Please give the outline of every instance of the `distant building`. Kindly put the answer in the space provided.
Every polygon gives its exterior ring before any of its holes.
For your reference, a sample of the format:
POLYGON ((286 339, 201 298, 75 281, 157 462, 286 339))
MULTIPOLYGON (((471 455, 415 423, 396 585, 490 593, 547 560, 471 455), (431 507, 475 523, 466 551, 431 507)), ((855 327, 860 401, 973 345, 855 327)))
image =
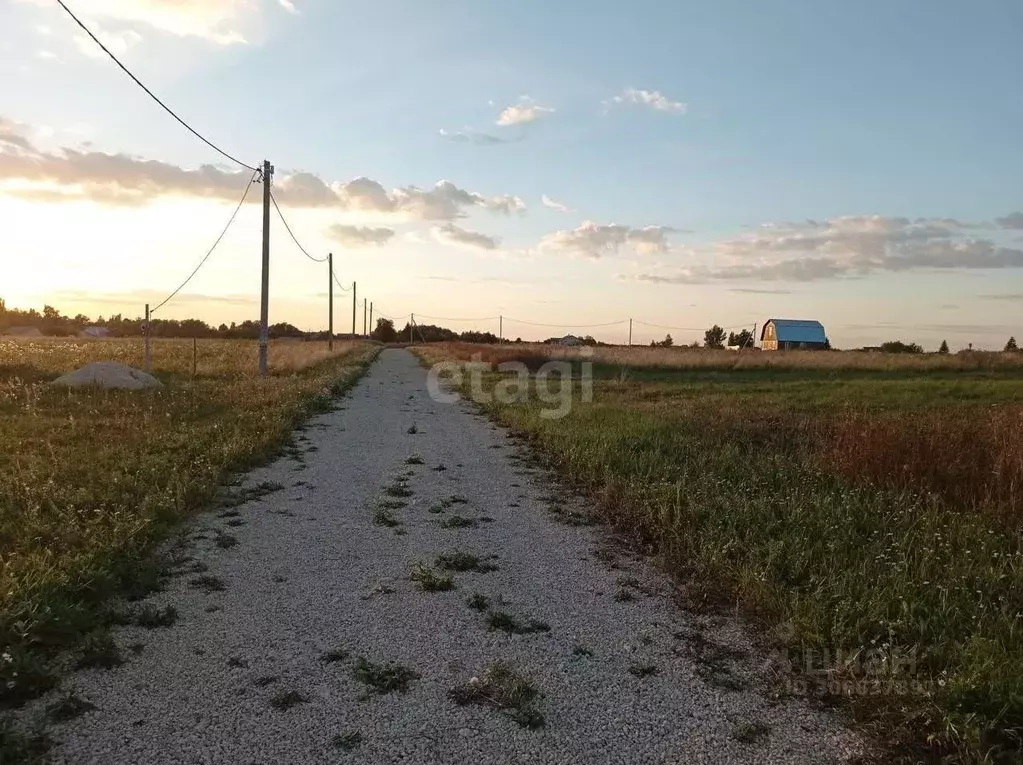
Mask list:
POLYGON ((111 332, 110 332, 109 328, 100 326, 90 326, 81 331, 79 335, 80 338, 88 338, 97 339, 110 337, 111 332))
POLYGON ((583 344, 583 341, 579 338, 573 335, 569 335, 562 338, 558 341, 560 345, 569 346, 578 346, 583 344))
POLYGON ((765 323, 761 333, 760 341, 763 350, 794 350, 799 349, 822 350, 830 347, 823 325, 819 321, 809 320, 771 319, 765 323))
POLYGON ((13 326, 6 329, 3 334, 7 336, 35 338, 44 336, 41 330, 35 327, 29 326, 13 326))

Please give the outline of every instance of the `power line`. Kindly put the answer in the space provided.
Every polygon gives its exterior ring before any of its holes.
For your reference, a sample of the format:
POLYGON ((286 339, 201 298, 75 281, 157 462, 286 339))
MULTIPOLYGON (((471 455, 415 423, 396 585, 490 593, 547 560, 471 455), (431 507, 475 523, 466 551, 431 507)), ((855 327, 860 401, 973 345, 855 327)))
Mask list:
POLYGON ((596 328, 613 326, 628 323, 628 319, 598 324, 580 325, 556 324, 548 324, 532 322, 513 318, 505 316, 504 321, 524 324, 534 326, 552 328, 564 328, 577 329, 596 328))
POLYGON ((301 244, 297 239, 285 218, 281 210, 273 193, 271 192, 271 199, 276 210, 288 233, 295 244, 304 255, 313 262, 322 263, 327 261, 329 257, 316 258, 310 254, 301 244))
POLYGON ((419 313, 419 317, 433 320, 446 321, 496 321, 500 319, 500 316, 484 317, 465 317, 459 318, 430 316, 419 313))
POLYGON ((238 213, 244 204, 250 190, 258 174, 255 170, 252 176, 247 184, 243 195, 238 205, 228 220, 227 224, 210 249, 196 267, 181 285, 176 289, 162 302, 149 312, 154 313, 165 305, 179 293, 199 271, 207 261, 224 237, 236 218, 238 213))
MULTIPOLYGON (((662 329, 681 331, 703 331, 707 329, 706 327, 702 327, 698 328, 694 327, 681 327, 649 323, 638 320, 634 320, 635 324, 662 329)), ((721 329, 729 330, 749 328, 749 324, 724 327, 721 329)))
POLYGON ((341 282, 338 279, 336 275, 332 272, 332 277, 339 288, 343 291, 352 291, 352 286, 347 287, 343 286, 341 282))
POLYGON ((88 36, 141 88, 159 105, 178 122, 208 146, 226 158, 243 167, 256 172, 256 168, 244 163, 217 146, 194 129, 171 109, 135 76, 93 33, 67 6, 62 0, 57 0, 58 3, 88 36))

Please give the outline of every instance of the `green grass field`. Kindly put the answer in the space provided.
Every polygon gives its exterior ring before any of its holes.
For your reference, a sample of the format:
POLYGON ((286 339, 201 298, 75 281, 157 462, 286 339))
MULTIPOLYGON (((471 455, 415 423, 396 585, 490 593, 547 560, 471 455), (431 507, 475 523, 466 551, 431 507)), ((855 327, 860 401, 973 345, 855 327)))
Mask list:
MULTIPOLYGON (((597 364, 593 403, 576 405, 565 419, 543 419, 540 401, 486 405, 499 420, 527 436, 548 461, 590 493, 607 521, 656 546, 668 567, 686 584, 695 607, 740 606, 797 663, 828 671, 815 685, 822 696, 845 695, 845 708, 889 746, 892 758, 1016 762, 1023 733, 1023 579, 1023 371, 1017 361, 984 369, 840 368, 841 361, 801 368, 798 364, 727 369, 664 364, 630 367, 626 355, 615 364, 597 364)), ((419 349, 426 359, 470 358, 465 347, 419 349)), ((501 377, 495 373, 485 379, 490 390, 501 377)), ((497 360, 516 358, 511 350, 497 360)))
POLYGON ((54 685, 53 656, 91 633, 100 633, 112 617, 104 604, 112 595, 137 595, 160 585, 161 568, 148 557, 155 543, 174 533, 177 522, 208 504, 234 473, 266 460, 290 442, 293 428, 310 415, 331 407, 333 398, 356 380, 378 349, 368 344, 337 343, 332 353, 323 343, 281 343, 270 346, 271 375, 263 380, 256 376, 257 344, 249 341, 208 341, 201 343, 198 373, 194 378, 192 341, 159 340, 153 346, 153 372, 167 384, 162 390, 140 392, 56 389, 45 382, 92 360, 112 360, 141 366, 142 352, 139 341, 40 341, 0 341, 0 563, 0 709, 19 705, 54 685))

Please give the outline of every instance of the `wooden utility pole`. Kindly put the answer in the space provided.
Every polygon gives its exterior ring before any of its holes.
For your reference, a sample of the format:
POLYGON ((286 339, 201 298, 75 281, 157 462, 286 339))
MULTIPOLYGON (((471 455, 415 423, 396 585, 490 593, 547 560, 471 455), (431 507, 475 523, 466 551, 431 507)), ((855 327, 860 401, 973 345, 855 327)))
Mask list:
POLYGON ((409 342, 412 343, 413 341, 413 336, 414 318, 414 314, 410 314, 409 331, 409 342))
POLYGON ((499 343, 503 345, 503 314, 499 318, 499 343))
POLYGON ((354 340, 356 336, 356 327, 357 305, 357 283, 353 281, 353 287, 352 289, 353 293, 352 316, 352 339, 354 340))
POLYGON ((145 306, 144 344, 144 368, 147 373, 151 371, 151 328, 150 324, 151 320, 150 304, 146 303, 145 306))
POLYGON ((364 298, 364 305, 363 328, 363 336, 365 337, 367 334, 367 318, 368 304, 367 299, 364 298))
POLYGON ((372 332, 374 327, 373 320, 374 306, 373 302, 370 302, 369 313, 369 321, 370 333, 372 332))
POLYGON ((631 348, 632 345, 632 337, 633 321, 631 317, 629 320, 629 341, 628 343, 631 348))
POLYGON ((270 221, 271 183, 273 168, 270 162, 265 160, 262 169, 263 197, 262 263, 261 280, 261 295, 259 349, 259 376, 266 376, 268 372, 268 338, 269 268, 270 246, 270 221))
POLYGON ((329 305, 328 314, 328 350, 332 352, 334 335, 333 331, 334 317, 333 288, 334 284, 333 261, 333 255, 331 251, 328 255, 329 281, 328 286, 329 305))

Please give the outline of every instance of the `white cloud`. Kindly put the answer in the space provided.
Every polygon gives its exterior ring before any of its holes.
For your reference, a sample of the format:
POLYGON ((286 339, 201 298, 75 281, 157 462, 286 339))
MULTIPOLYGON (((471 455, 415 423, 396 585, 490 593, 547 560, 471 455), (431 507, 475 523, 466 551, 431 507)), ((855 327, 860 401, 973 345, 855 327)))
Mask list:
POLYGON ((346 246, 354 248, 370 246, 382 246, 391 240, 395 234, 394 230, 386 227, 366 227, 338 224, 333 224, 327 231, 328 236, 346 246))
POLYGON ((36 53, 38 58, 45 60, 55 60, 60 61, 59 56, 55 53, 51 51, 47 50, 41 50, 36 53))
POLYGON ((637 105, 649 107, 657 111, 682 114, 686 113, 688 109, 687 104, 669 99, 658 91, 652 91, 641 89, 627 88, 622 93, 602 102, 606 111, 615 105, 637 105))
MULTIPOLYGON (((115 155, 82 149, 65 148, 51 152, 38 149, 28 137, 31 128, 0 117, 0 193, 44 201, 90 201, 111 205, 142 205, 160 197, 172 195, 237 200, 250 174, 246 171, 227 170, 211 165, 188 169, 167 163, 120 154, 115 155)), ((328 184, 316 175, 303 171, 275 175, 275 194, 281 203, 294 207, 334 209, 365 212, 381 217, 409 220, 449 221, 466 216, 472 208, 507 215, 526 211, 523 199, 513 195, 488 196, 463 189, 444 179, 428 189, 410 186, 389 190, 375 180, 363 176, 347 182, 328 184)), ((258 203, 258 195, 250 194, 251 203, 258 203)))
POLYGON ((557 231, 541 240, 541 249, 560 251, 583 255, 593 258, 599 258, 607 252, 616 252, 623 246, 627 246, 642 254, 664 253, 670 249, 670 244, 666 236, 676 230, 665 226, 650 226, 638 229, 625 225, 611 223, 602 225, 591 221, 585 221, 577 229, 557 231))
POLYGON ((497 249, 499 241, 495 238, 476 232, 467 230, 451 223, 447 223, 433 228, 433 235, 439 242, 458 245, 471 249, 475 249, 491 251, 497 249))
POLYGON ((641 274, 637 279, 659 283, 704 283, 714 281, 776 281, 805 282, 846 277, 864 276, 879 272, 899 272, 929 270, 994 270, 1023 268, 1023 250, 1000 246, 988 239, 968 238, 964 234, 977 226, 949 219, 911 219, 876 216, 845 216, 823 221, 808 220, 801 223, 764 224, 754 233, 687 250, 687 255, 701 261, 672 272, 641 274))
POLYGON ((1023 230, 1023 212, 1014 212, 1006 216, 1000 218, 996 218, 995 223, 1001 227, 1007 229, 1014 229, 1023 230))
POLYGON ((561 212, 571 212, 570 208, 566 205, 551 198, 546 195, 541 195, 541 201, 544 206, 561 212))
POLYGON ((298 12, 297 8, 291 0, 278 0, 281 6, 287 11, 293 14, 297 14, 298 12))
MULTIPOLYGON (((259 4, 253 0, 77 0, 72 8, 78 16, 91 25, 99 18, 125 23, 141 23, 162 31, 184 37, 200 37, 222 45, 245 43, 245 38, 240 29, 244 20, 259 15, 259 4)), ((39 5, 52 6, 51 0, 22 0, 39 5)), ((106 45, 108 40, 96 33, 106 45)))
POLYGON ((552 113, 556 110, 551 107, 546 107, 539 105, 532 99, 527 96, 522 96, 518 103, 507 107, 501 112, 496 122, 498 126, 508 126, 532 123, 546 114, 552 113))
MULTIPOLYGON (((94 25, 93 31, 108 49, 117 56, 122 56, 143 40, 142 36, 133 30, 127 29, 116 32, 94 25)), ((74 35, 74 42, 79 51, 84 55, 94 58, 105 59, 106 55, 92 39, 85 35, 74 35)))

